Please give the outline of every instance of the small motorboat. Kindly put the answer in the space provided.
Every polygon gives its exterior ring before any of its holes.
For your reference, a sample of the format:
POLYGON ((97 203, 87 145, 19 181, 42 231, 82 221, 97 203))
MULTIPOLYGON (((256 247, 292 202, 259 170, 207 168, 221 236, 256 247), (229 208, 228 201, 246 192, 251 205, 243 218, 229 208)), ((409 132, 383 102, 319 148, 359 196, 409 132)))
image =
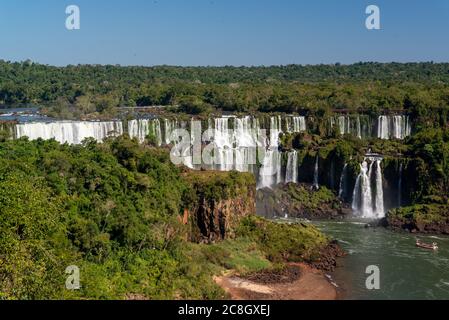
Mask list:
POLYGON ((417 239, 416 242, 416 246, 422 248, 432 250, 437 250, 438 248, 438 246, 436 242, 434 242, 431 244, 424 243, 417 239))

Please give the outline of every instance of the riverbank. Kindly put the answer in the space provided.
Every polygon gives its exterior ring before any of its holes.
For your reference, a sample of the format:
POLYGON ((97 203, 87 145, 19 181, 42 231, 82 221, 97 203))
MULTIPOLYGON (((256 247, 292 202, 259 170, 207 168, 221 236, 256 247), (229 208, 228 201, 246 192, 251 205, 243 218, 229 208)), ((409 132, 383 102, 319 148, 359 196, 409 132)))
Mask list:
POLYGON ((417 205, 395 209, 388 212, 387 216, 379 222, 380 225, 394 231, 405 231, 416 234, 434 234, 449 235, 449 204, 424 204, 422 205, 417 205))
POLYGON ((214 278, 214 280, 228 295, 233 300, 336 300, 338 296, 337 289, 328 279, 323 272, 304 263, 290 263, 285 272, 281 275, 274 273, 261 272, 248 278, 230 274, 214 278))

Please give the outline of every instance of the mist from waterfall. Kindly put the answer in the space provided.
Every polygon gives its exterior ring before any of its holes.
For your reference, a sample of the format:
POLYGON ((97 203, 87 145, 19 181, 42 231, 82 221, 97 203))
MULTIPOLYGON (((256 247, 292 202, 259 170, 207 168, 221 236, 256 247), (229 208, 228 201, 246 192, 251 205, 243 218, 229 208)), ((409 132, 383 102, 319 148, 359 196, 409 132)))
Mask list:
POLYGON ((372 122, 371 117, 364 115, 343 115, 335 117, 330 117, 330 127, 333 128, 337 126, 340 135, 352 135, 357 137, 360 139, 365 138, 376 137, 382 139, 404 139, 411 135, 411 126, 410 117, 406 115, 382 115, 373 120, 372 122))
POLYGON ((266 150, 262 166, 259 172, 259 179, 258 188, 271 188, 275 185, 282 182, 281 173, 281 153, 277 150, 266 150))
MULTIPOLYGON (((296 133, 307 131, 305 116, 270 116, 266 122, 263 117, 247 116, 242 117, 230 116, 211 118, 201 122, 211 130, 213 137, 203 143, 198 132, 191 132, 196 120, 192 118, 188 121, 182 121, 175 118, 136 119, 127 121, 73 121, 31 122, 15 124, 9 128, 14 132, 13 138, 28 136, 31 140, 39 139, 54 139, 62 143, 79 144, 86 138, 93 138, 100 142, 108 137, 121 135, 126 131, 130 137, 135 138, 142 144, 149 136, 156 145, 174 145, 181 148, 177 141, 179 137, 173 135, 174 129, 183 129, 190 130, 191 142, 201 141, 201 149, 211 143, 215 143, 214 160, 211 164, 197 163, 198 157, 193 161, 193 147, 178 150, 178 154, 183 157, 183 163, 192 168, 201 168, 225 171, 234 170, 254 173, 261 181, 258 186, 271 187, 283 181, 299 182, 299 160, 296 151, 284 155, 287 161, 286 166, 281 168, 280 136, 284 132, 296 133), (265 136, 262 129, 269 130, 265 136), (264 149, 264 153, 258 151, 257 148, 264 149)), ((365 115, 343 115, 329 118, 331 127, 338 126, 341 133, 355 135, 359 137, 368 137, 373 133, 384 139, 403 139, 412 132, 409 117, 405 115, 378 116, 376 121, 365 115)), ((373 212, 382 211, 383 195, 375 190, 382 191, 380 187, 381 171, 380 165, 376 164, 371 171, 367 168, 368 179, 372 176, 372 192, 373 212), (379 177, 375 172, 380 172, 379 177)), ((346 182, 347 166, 343 168, 339 183, 335 176, 335 169, 333 161, 327 175, 330 188, 338 190, 339 196, 345 199, 350 198, 351 190, 347 190, 346 182)), ((317 156, 313 170, 313 186, 319 189, 319 157, 317 156)), ((359 186, 362 182, 364 177, 359 177, 359 186)), ((397 203, 401 202, 399 191, 397 203)), ((402 183, 400 175, 399 183, 402 183)))
POLYGON ((315 189, 319 189, 319 156, 317 155, 316 157, 314 169, 313 184, 313 185, 315 189))
POLYGON ((369 157, 364 160, 360 166, 360 172, 356 180, 353 193, 352 209, 356 215, 365 218, 377 219, 385 216, 383 189, 383 179, 381 167, 381 163, 382 159, 380 158, 369 157))
POLYGON ((348 165, 345 163, 343 168, 342 173, 340 178, 339 189, 338 197, 343 200, 346 196, 347 173, 348 169, 348 165))
POLYGON ((121 121, 97 121, 93 122, 85 121, 59 121, 57 122, 41 122, 17 124, 15 127, 15 137, 20 138, 26 136, 31 140, 35 140, 40 138, 46 140, 54 139, 60 143, 79 144, 86 138, 93 138, 101 143, 106 137, 118 136, 123 134, 123 125, 121 121))
POLYGON ((378 116, 377 131, 377 137, 381 139, 404 139, 411 134, 411 127, 410 123, 409 116, 404 115, 386 116, 378 116))
POLYGON ((128 135, 132 138, 137 138, 140 143, 142 143, 145 141, 146 137, 150 135, 154 137, 156 142, 157 146, 162 146, 162 134, 160 120, 158 119, 137 119, 128 121, 128 135))
POLYGON ((286 131, 289 133, 295 133, 302 132, 307 130, 305 117, 301 116, 289 116, 285 118, 286 122, 286 131))
POLYGON ((285 183, 297 183, 298 181, 298 156, 297 151, 291 151, 287 153, 288 160, 287 158, 287 162, 286 171, 285 183))

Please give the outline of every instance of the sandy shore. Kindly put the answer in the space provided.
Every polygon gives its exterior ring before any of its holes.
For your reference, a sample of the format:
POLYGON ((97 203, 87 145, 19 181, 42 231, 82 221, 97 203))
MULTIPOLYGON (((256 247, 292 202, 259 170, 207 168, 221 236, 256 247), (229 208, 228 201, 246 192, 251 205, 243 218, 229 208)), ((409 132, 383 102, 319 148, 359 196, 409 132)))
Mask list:
POLYGON ((259 299, 266 300, 337 300, 337 291, 335 286, 331 284, 323 272, 302 263, 291 264, 299 269, 299 278, 290 282, 268 283, 262 283, 258 281, 245 279, 234 275, 228 275, 214 278, 215 282, 225 290, 232 300, 255 300, 259 299))

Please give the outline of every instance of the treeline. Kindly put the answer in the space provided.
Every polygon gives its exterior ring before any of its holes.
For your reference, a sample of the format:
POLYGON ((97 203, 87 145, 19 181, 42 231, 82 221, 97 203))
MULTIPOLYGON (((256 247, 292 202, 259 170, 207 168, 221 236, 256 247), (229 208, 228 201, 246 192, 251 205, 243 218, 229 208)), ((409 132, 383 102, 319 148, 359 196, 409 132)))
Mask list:
POLYGON ((35 64, 29 61, 18 63, 0 61, 0 103, 7 106, 28 105, 44 105, 50 108, 55 115, 65 116, 97 113, 112 114, 117 106, 177 105, 180 111, 192 113, 206 113, 218 108, 225 111, 298 112, 303 113, 334 109, 347 109, 355 111, 412 110, 432 108, 447 109, 449 104, 449 63, 387 63, 361 63, 350 65, 327 65, 305 66, 297 65, 262 67, 132 67, 89 65, 58 67, 35 64))

